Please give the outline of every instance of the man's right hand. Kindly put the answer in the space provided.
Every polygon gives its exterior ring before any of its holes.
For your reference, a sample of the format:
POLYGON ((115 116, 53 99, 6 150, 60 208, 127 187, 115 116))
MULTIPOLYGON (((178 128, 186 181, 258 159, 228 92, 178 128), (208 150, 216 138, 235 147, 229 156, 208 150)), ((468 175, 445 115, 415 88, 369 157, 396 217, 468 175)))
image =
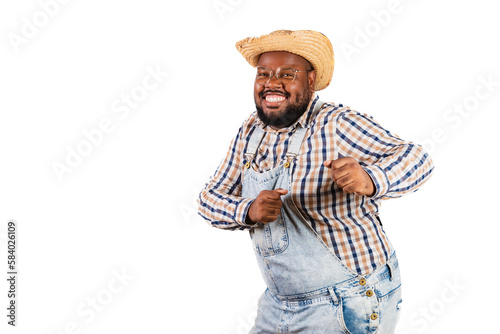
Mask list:
POLYGON ((252 225, 258 222, 261 223, 269 223, 275 221, 280 213, 282 205, 281 196, 287 194, 288 190, 279 188, 274 190, 262 190, 250 206, 246 219, 246 224, 252 225))

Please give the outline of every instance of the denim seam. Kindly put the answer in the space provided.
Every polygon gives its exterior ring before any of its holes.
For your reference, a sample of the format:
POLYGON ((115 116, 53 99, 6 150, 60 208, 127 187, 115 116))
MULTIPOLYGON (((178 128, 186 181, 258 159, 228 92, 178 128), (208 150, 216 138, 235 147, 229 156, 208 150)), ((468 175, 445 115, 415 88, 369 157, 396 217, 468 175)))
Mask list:
POLYGON ((401 284, 399 284, 399 285, 387 293, 381 296, 377 297, 379 301, 384 301, 388 299, 389 299, 390 296, 396 292, 397 292, 397 290, 401 288, 401 284))
POLYGON ((339 304, 337 310, 338 313, 337 320, 339 323, 342 330, 345 334, 351 334, 346 325, 345 322, 343 314, 343 308, 344 310, 343 302, 343 298, 340 298, 339 304))
POLYGON ((314 229, 310 226, 309 222, 305 219, 298 209, 295 207, 296 208, 291 208, 304 220, 302 221, 306 222, 310 229, 313 233, 318 241, 319 241, 321 246, 326 250, 330 257, 346 271, 349 275, 354 276, 353 278, 359 277, 359 275, 348 268, 332 251, 324 242, 314 229))
MULTIPOLYGON (((267 250, 263 252, 259 252, 260 256, 261 256, 265 258, 271 257, 282 253, 288 248, 289 244, 289 239, 288 232, 284 216, 281 212, 280 214, 282 216, 282 220, 283 230, 284 230, 283 235, 286 236, 286 241, 284 245, 280 248, 277 250, 267 251, 267 250)), ((270 240, 271 238, 271 243, 272 245, 272 233, 270 227, 269 230, 270 235, 271 233, 270 240)), ((263 227, 266 228, 266 226, 263 227)))
POLYGON ((278 285, 276 283, 276 282, 273 276, 268 262, 267 261, 267 260, 264 256, 263 259, 265 263, 268 268, 269 277, 270 277, 274 285, 274 286, 278 292, 279 294, 278 285))

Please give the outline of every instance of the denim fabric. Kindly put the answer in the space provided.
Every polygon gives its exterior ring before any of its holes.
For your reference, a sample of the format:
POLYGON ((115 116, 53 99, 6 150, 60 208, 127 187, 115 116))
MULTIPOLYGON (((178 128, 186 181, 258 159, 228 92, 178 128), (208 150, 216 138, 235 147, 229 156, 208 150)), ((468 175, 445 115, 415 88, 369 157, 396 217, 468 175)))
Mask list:
MULTIPOLYGON (((291 175, 290 171, 293 167, 293 156, 297 153, 307 128, 298 128, 289 147, 290 164, 287 169, 284 163, 264 173, 257 173, 251 168, 244 168, 243 197, 254 198, 263 190, 270 190, 281 188, 289 190, 287 195, 282 196, 283 207, 277 220, 267 224, 260 224, 249 231, 260 270, 268 288, 259 300, 256 322, 250 333, 394 333, 401 296, 400 287, 401 283, 397 258, 393 252, 388 262, 364 277, 353 272, 340 261, 301 215, 290 196, 291 186, 291 175)), ((248 146, 254 151, 260 142, 259 133, 254 133, 248 146)))

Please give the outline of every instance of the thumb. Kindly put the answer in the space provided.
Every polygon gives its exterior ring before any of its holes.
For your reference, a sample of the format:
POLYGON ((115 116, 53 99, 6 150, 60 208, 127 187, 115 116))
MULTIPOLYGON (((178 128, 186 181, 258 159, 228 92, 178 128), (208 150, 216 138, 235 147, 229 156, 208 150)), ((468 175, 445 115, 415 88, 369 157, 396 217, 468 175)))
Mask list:
POLYGON ((277 192, 281 195, 284 195, 288 193, 288 190, 280 188, 273 190, 277 192))
POLYGON ((323 165, 328 168, 331 168, 333 161, 334 160, 327 160, 325 161, 324 161, 323 165))

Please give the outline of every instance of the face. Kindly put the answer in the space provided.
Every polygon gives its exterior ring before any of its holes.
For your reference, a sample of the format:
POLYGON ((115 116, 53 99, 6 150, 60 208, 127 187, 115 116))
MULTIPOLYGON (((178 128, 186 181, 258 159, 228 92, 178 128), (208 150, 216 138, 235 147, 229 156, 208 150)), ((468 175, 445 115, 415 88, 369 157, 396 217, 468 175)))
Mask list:
POLYGON ((274 75, 266 84, 254 83, 254 97, 258 115, 263 122, 275 129, 287 127, 294 123, 305 111, 314 92, 314 88, 316 73, 313 71, 304 71, 312 69, 311 65, 304 58, 288 52, 280 51, 278 52, 268 52, 261 55, 259 60, 257 66, 264 66, 271 70, 275 73, 279 67, 285 65, 290 66, 301 72, 297 72, 294 82, 284 84, 280 83, 274 75))

